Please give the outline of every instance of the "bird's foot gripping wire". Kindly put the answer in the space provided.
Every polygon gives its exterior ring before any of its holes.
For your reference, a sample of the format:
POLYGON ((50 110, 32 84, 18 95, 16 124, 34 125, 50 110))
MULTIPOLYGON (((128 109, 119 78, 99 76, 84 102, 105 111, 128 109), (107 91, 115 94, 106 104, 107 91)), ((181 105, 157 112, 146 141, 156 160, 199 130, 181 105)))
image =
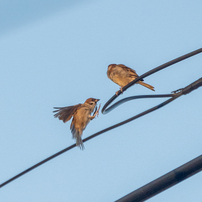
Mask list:
MULTIPOLYGON (((120 88, 121 94, 123 94, 123 88, 122 87, 120 88)), ((119 91, 117 91, 116 94, 118 96, 119 91)))

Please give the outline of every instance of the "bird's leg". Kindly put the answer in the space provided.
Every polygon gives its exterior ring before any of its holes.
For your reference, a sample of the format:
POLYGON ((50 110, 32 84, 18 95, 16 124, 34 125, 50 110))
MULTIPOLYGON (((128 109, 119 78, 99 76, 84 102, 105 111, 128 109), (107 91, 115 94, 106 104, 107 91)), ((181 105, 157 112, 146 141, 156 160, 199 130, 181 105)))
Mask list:
POLYGON ((94 115, 97 115, 98 118, 100 108, 101 106, 101 104, 99 104, 99 106, 94 115))
MULTIPOLYGON (((120 89, 121 93, 123 93, 123 88, 121 86, 120 89)), ((118 97, 118 92, 120 91, 117 91, 116 94, 118 97)))
POLYGON ((97 114, 97 117, 99 115, 99 111, 101 106, 101 104, 100 104, 98 109, 96 111, 93 116, 88 115, 90 116, 89 117, 91 120, 95 118, 97 114))

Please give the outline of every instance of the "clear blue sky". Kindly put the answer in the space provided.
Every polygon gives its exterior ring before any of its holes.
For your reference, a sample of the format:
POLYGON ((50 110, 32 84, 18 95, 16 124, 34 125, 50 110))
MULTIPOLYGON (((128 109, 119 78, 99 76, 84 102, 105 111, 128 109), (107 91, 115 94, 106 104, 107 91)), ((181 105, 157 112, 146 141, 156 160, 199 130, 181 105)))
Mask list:
MULTIPOLYGON (((53 154, 73 144, 69 128, 70 122, 65 124, 52 116, 53 106, 66 106, 81 103, 90 97, 99 98, 102 106, 120 87, 108 79, 106 73, 108 65, 112 63, 122 63, 136 70, 139 75, 170 60, 202 47, 202 1, 198 0, 134 1, 136 0, 70 1, 43 0, 31 1, 22 0, 15 2, 8 0, 0 3, 0 67, 1 116, 0 139, 0 184, 36 163, 53 154)), ((193 92, 150 114, 104 134, 85 143, 85 151, 75 148, 28 173, 2 188, 0 198, 0 202, 65 202, 69 201, 96 202, 110 202, 116 200, 175 168, 200 155, 202 150, 202 126, 201 122, 202 112, 201 102, 202 94, 202 87, 193 92)), ((202 54, 193 57, 146 78, 145 81, 155 87, 155 93, 139 85, 133 86, 121 95, 119 99, 132 95, 169 93, 174 90, 184 87, 202 76, 202 54)), ((164 99, 130 101, 106 115, 100 113, 99 117, 92 121, 84 131, 83 138, 128 118, 163 101, 164 99)), ((156 202, 202 201, 202 172, 192 177, 152 198, 147 201, 156 202)))

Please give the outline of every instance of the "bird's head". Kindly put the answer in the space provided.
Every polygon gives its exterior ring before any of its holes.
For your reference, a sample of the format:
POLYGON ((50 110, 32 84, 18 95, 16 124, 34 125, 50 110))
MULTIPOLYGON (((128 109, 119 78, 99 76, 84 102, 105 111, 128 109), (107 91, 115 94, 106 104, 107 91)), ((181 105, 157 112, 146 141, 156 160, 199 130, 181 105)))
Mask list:
POLYGON ((109 79, 110 77, 110 76, 112 69, 117 65, 115 64, 112 64, 108 65, 107 75, 109 79))
POLYGON ((116 64, 111 64, 109 65, 108 66, 108 71, 110 71, 114 66, 115 68, 116 64))
POLYGON ((84 102, 90 105, 96 105, 96 103, 101 99, 89 98, 84 102))
POLYGON ((93 112, 94 108, 95 108, 97 103, 100 99, 90 98, 86 100, 85 103, 87 105, 91 112, 93 112))

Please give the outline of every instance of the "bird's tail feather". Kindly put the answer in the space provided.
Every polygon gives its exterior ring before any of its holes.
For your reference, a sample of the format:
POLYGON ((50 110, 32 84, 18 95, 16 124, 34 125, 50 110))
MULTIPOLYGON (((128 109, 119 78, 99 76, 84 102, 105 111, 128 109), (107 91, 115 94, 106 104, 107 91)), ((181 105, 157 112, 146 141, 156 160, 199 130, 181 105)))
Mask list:
POLYGON ((84 145, 82 140, 80 136, 77 136, 76 139, 76 144, 79 148, 80 146, 80 149, 84 150, 84 145))
POLYGON ((155 91, 153 86, 150 85, 142 81, 137 82, 141 85, 142 85, 148 88, 153 91, 155 91))
POLYGON ((81 137, 82 134, 78 133, 80 132, 78 131, 74 128, 74 126, 73 124, 71 128, 72 134, 72 138, 75 139, 76 139, 76 145, 79 147, 81 147, 79 148, 83 150, 85 148, 82 140, 81 137))

